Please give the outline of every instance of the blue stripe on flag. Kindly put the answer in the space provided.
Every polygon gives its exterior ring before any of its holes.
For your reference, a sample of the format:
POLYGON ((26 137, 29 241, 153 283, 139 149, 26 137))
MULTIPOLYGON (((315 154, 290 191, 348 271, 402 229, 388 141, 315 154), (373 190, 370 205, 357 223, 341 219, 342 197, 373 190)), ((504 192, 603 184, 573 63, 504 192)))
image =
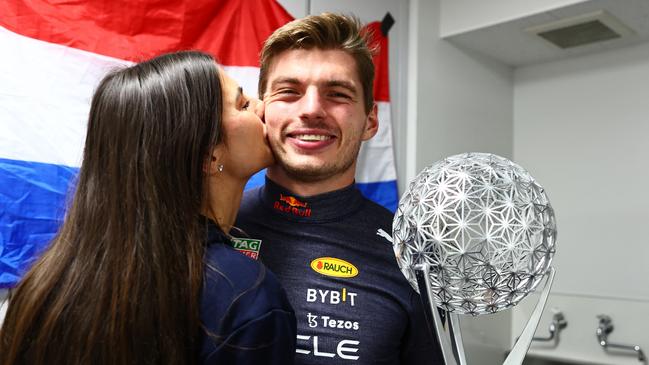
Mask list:
POLYGON ((63 220, 66 200, 70 187, 71 182, 78 173, 78 168, 41 163, 4 159, 0 159, 0 288, 13 287, 54 236, 63 220))
POLYGON ((389 181, 384 181, 369 183, 356 183, 357 188, 369 199, 383 206, 392 212, 395 212, 398 204, 398 195, 397 180, 391 180, 389 181))
POLYGON ((263 169, 251 177, 248 181, 244 189, 245 190, 256 188, 256 187, 264 185, 265 181, 265 179, 266 169, 263 169))
MULTIPOLYGON (((50 164, 3 159, 0 158, 0 288, 8 288, 16 285, 20 278, 55 235, 63 219, 68 195, 73 180, 78 172, 78 168, 50 164)), ((368 198, 394 212, 398 203, 397 180, 370 183, 356 183, 358 189, 368 198)), ((253 188, 265 184, 265 169, 251 177, 245 189, 253 188)))

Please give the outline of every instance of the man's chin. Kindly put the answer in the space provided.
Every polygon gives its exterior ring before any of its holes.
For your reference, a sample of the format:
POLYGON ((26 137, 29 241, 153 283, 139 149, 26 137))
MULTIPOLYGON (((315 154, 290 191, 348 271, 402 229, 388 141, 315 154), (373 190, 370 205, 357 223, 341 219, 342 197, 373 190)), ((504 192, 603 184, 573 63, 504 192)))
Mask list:
POLYGON ((293 180, 303 182, 318 182, 329 178, 339 173, 334 166, 315 165, 311 164, 307 165, 298 165, 283 163, 282 161, 278 161, 276 168, 281 169, 284 174, 293 180))

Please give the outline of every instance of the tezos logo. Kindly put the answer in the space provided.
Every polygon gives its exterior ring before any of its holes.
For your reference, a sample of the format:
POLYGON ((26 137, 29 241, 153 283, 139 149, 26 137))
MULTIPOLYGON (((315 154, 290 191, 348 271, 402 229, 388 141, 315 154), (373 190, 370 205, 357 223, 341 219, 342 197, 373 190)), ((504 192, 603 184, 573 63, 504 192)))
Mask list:
POLYGON ((357 268, 352 264, 344 260, 336 258, 330 257, 323 257, 314 259, 309 266, 315 271, 323 275, 328 276, 344 278, 348 278, 355 277, 359 272, 357 268))

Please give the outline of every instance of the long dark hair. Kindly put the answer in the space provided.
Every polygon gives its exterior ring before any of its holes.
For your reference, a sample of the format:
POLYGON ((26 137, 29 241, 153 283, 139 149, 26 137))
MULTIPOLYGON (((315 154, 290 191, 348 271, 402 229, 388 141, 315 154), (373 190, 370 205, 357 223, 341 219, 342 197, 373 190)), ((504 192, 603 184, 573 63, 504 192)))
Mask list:
POLYGON ((200 219, 201 203, 206 193, 204 163, 212 148, 220 142, 222 94, 218 68, 212 56, 197 52, 181 52, 165 55, 110 73, 100 83, 92 99, 83 159, 73 200, 60 230, 48 249, 26 275, 12 294, 5 321, 0 332, 0 364, 187 364, 195 362, 196 340, 199 329, 199 297, 202 284, 205 228, 200 219))

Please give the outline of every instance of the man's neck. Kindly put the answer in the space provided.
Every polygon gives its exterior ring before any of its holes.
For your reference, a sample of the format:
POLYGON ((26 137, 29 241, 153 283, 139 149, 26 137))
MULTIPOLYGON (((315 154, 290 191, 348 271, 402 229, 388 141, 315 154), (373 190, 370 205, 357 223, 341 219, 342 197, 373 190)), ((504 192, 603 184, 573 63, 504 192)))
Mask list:
POLYGON ((289 190, 293 193, 300 196, 307 197, 342 189, 348 186, 354 182, 355 172, 355 168, 352 167, 342 174, 338 174, 325 179, 313 181, 301 181, 294 178, 287 174, 284 169, 277 165, 267 168, 267 175, 272 181, 289 190))

